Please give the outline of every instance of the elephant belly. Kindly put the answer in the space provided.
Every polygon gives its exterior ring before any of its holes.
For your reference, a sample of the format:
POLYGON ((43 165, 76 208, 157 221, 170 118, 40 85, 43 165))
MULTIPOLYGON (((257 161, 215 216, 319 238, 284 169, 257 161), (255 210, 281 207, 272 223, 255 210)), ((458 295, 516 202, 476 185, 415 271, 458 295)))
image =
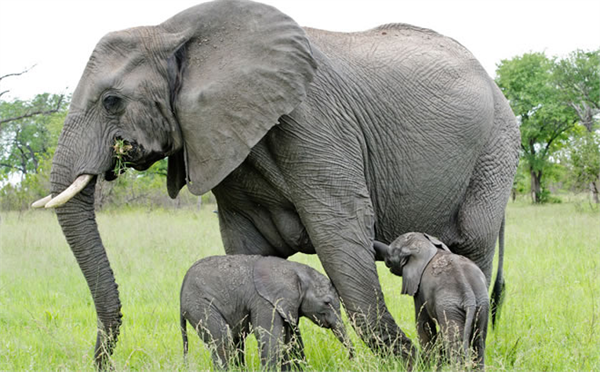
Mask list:
POLYGON ((444 174, 443 170, 436 174, 423 174, 411 175, 411 166, 397 168, 397 172, 404 173, 400 176, 389 178, 387 184, 376 187, 377 191, 373 193, 372 198, 375 211, 377 217, 375 229, 377 239, 386 242, 391 242, 399 236, 411 231, 428 233, 439 238, 447 244, 452 244, 446 240, 457 228, 459 222, 457 216, 468 187, 471 170, 473 168, 472 161, 466 161, 462 166, 460 170, 449 174, 444 174))
POLYGON ((273 255, 286 258, 298 252, 314 254, 315 250, 307 232, 294 207, 270 182, 265 182, 265 176, 256 171, 256 169, 245 162, 213 190, 219 206, 219 221, 225 249, 228 254, 246 254, 273 255))

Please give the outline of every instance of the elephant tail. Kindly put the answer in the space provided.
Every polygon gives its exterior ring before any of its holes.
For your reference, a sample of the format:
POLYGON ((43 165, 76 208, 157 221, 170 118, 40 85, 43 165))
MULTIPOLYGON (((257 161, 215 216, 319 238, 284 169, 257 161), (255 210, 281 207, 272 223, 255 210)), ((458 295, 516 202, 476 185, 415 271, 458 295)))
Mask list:
POLYGON ((467 305, 465 311, 466 311, 464 327, 463 334, 463 348, 465 355, 469 355, 470 351, 470 346, 474 336, 473 331, 475 319, 477 308, 474 301, 472 305, 467 305))
POLYGON ((181 310, 180 315, 180 327, 182 336, 183 344, 183 350, 184 362, 188 363, 187 362, 188 345, 187 328, 187 323, 182 310, 181 310))
POLYGON ((496 319, 499 319, 501 307, 503 303, 504 299, 505 283, 503 275, 504 244, 505 222, 505 216, 502 221, 500 230, 499 235, 499 245, 498 266, 497 275, 494 284, 490 300, 491 303, 490 306, 492 322, 492 327, 495 328, 496 319))

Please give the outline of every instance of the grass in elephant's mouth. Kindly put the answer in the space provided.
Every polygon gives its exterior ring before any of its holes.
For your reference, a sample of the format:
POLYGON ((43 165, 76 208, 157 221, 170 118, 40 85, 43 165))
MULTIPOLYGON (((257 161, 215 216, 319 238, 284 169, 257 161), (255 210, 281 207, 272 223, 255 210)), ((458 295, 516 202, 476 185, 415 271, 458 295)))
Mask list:
POLYGON ((115 165, 113 171, 114 175, 118 175, 125 171, 128 164, 129 163, 125 160, 130 152, 134 147, 125 140, 117 138, 114 143, 112 147, 114 151, 115 165))

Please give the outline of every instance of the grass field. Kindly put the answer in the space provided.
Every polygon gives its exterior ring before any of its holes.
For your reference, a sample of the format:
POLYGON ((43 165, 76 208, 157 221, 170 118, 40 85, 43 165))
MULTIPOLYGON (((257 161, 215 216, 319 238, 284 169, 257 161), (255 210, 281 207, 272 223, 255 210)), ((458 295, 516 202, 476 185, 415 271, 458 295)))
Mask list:
MULTIPOLYGON (((508 207, 505 269, 507 284, 507 294, 498 328, 488 332, 486 366, 488 371, 599 371, 600 365, 600 214, 589 211, 589 207, 571 203, 537 206, 517 202, 508 207)), ((96 318, 90 294, 72 254, 62 235, 54 214, 50 212, 29 211, 22 213, 1 213, 0 229, 0 371, 57 370, 94 371, 92 358, 95 339, 96 318)), ((188 370, 183 364, 181 339, 178 325, 179 289, 185 272, 194 261, 205 256, 223 253, 214 206, 205 205, 200 212, 168 210, 105 212, 98 215, 100 229, 120 289, 124 318, 119 343, 112 360, 115 370, 188 370)), ((402 369, 400 360, 376 357, 352 334, 358 349, 355 360, 348 361, 344 350, 331 333, 303 319, 301 326, 309 364, 305 370, 396 371, 402 369)), ((377 264, 387 304, 400 326, 415 340, 412 298, 399 295, 401 279, 390 275, 384 265, 377 264)), ((189 370, 211 370, 210 354, 198 338, 191 335, 189 370)), ((259 369, 255 341, 250 340, 247 349, 250 369, 259 369)), ((297 255, 294 259, 322 269, 316 256, 297 255)))

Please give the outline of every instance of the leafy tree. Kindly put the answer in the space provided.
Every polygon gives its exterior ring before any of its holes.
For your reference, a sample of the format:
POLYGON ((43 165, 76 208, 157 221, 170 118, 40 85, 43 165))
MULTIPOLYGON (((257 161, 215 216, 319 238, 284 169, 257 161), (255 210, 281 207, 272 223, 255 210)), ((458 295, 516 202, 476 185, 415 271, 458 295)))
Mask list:
POLYGON ((598 117, 600 113, 600 49, 592 51, 575 51, 556 63, 553 72, 554 79, 561 92, 560 98, 564 104, 574 109, 579 119, 579 123, 587 130, 587 134, 580 133, 574 137, 572 149, 568 162, 572 170, 571 172, 579 188, 589 187, 594 203, 600 203, 599 193, 600 187, 600 143, 598 139, 598 134, 594 132, 598 125, 598 117))
POLYGON ((15 100, 11 102, 4 101, 0 102, 0 152, 0 175, 6 178, 16 174, 22 178, 31 173, 35 174, 40 171, 41 160, 49 156, 57 142, 58 137, 66 112, 66 101, 63 95, 53 95, 45 93, 37 95, 34 99, 27 101, 15 100))
POLYGON ((590 132, 594 131, 595 121, 594 117, 600 113, 600 50, 588 51, 576 50, 563 59, 558 61, 554 67, 553 72, 553 77, 560 90, 559 98, 567 105, 574 109, 579 119, 579 123, 585 127, 590 132))
POLYGON ((566 162, 569 166, 570 170, 569 175, 576 188, 583 189, 589 187, 593 200, 596 204, 600 203, 599 196, 599 184, 598 180, 600 175, 600 133, 596 132, 589 132, 585 131, 584 133, 578 133, 573 137, 572 142, 566 157, 566 162))
POLYGON ((522 159, 530 175, 532 199, 536 203, 546 202, 549 194, 544 187, 544 175, 550 166, 550 156, 563 145, 568 138, 567 132, 575 126, 578 118, 573 109, 563 104, 560 98, 562 93, 553 78, 554 59, 550 59, 543 53, 529 53, 509 60, 504 60, 498 65, 496 82, 507 98, 520 123, 522 159))

